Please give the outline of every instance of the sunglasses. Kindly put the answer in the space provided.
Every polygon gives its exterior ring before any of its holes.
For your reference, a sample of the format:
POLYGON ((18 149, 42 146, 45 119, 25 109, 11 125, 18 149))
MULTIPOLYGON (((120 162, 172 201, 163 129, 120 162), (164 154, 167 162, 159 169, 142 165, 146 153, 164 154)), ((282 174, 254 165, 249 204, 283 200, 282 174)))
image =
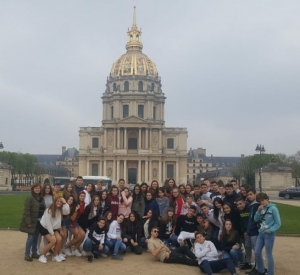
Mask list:
POLYGON ((159 233, 159 230, 155 230, 152 232, 156 233, 159 233))

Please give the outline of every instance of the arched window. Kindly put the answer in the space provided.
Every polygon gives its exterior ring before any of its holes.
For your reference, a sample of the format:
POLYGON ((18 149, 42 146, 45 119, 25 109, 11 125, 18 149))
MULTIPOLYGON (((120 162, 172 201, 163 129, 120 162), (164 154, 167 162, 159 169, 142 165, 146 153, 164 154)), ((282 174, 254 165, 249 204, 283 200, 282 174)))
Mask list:
POLYGON ((155 86, 153 82, 151 85, 151 91, 154 91, 155 86))
POLYGON ((125 81, 124 86, 124 91, 128 92, 129 90, 129 82, 127 81, 125 81))
POLYGON ((143 91, 143 82, 141 81, 139 81, 138 86, 138 91, 141 92, 143 91))
POLYGON ((117 87, 116 83, 113 83, 113 91, 117 91, 117 87))

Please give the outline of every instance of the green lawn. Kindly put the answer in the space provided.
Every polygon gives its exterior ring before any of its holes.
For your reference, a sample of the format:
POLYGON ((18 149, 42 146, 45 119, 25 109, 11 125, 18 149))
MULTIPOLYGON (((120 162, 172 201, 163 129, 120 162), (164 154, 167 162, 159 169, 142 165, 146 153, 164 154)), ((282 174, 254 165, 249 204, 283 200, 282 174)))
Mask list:
MULTIPOLYGON (((0 228, 19 228, 20 223, 23 211, 23 206, 25 199, 30 194, 20 194, 18 195, 0 195, 0 228)), ((278 233, 283 234, 300 234, 300 207, 293 206, 276 203, 280 213, 282 224, 281 228, 278 231, 278 233)))

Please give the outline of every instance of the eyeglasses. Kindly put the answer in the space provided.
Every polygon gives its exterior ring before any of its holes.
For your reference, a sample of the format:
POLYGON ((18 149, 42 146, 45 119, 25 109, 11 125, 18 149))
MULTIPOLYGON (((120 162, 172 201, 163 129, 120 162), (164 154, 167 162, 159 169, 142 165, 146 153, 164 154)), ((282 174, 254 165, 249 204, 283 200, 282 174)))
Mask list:
POLYGON ((159 230, 153 230, 154 233, 159 233, 159 230))

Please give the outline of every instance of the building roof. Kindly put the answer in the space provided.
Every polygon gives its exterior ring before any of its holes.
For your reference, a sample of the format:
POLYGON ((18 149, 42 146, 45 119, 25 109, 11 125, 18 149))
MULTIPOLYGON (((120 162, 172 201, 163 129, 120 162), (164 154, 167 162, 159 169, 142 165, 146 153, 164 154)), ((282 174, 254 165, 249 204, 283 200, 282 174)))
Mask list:
POLYGON ((74 160, 78 160, 79 151, 74 147, 72 148, 68 148, 62 155, 57 158, 57 161, 63 161, 67 158, 73 158, 74 160))
POLYGON ((221 169, 209 171, 199 174, 197 174, 197 179, 205 178, 209 178, 224 177, 230 177, 232 176, 231 169, 225 168, 223 169, 221 169))
POLYGON ((44 164, 38 163, 40 164, 37 164, 43 171, 44 174, 48 174, 52 176, 59 176, 64 177, 62 176, 69 177, 70 175, 70 171, 69 171, 65 168, 61 166, 52 165, 48 164, 44 164))
POLYGON ((7 169, 11 170, 12 167, 11 166, 4 163, 0 162, 0 169, 7 169))
POLYGON ((35 154, 37 155, 33 155, 37 158, 37 163, 44 164, 55 165, 55 164, 57 160, 60 156, 60 155, 44 154, 35 154))

